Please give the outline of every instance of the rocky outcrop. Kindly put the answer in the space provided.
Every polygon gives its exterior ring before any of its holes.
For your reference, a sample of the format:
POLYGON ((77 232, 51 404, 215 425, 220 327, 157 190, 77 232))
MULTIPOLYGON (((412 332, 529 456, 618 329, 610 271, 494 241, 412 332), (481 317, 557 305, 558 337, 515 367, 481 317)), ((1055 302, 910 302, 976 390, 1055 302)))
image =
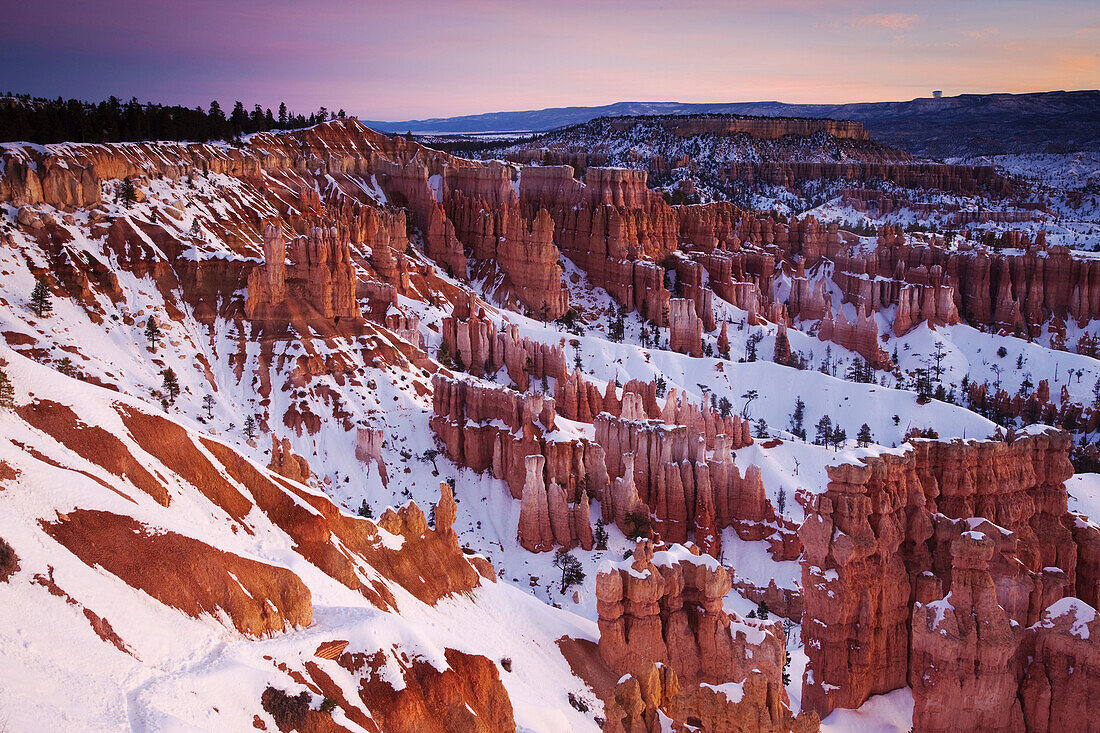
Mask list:
POLYGON ((733 733, 808 733, 818 730, 819 724, 815 716, 802 715, 793 720, 778 698, 770 697, 766 677, 761 673, 752 673, 742 682, 682 689, 676 673, 669 666, 654 664, 641 664, 634 672, 621 677, 605 704, 605 730, 614 733, 686 733, 697 730, 733 733))
POLYGON ((766 497, 758 469, 749 466, 743 478, 733 461, 732 449, 751 443, 747 424, 737 416, 724 418, 706 408, 699 409, 681 400, 673 389, 667 397, 661 421, 646 420, 640 408, 632 416, 625 408, 629 401, 624 397, 623 418, 603 412, 594 419, 596 442, 604 449, 611 492, 600 499, 605 521, 612 521, 627 533, 638 530, 627 516, 644 506, 656 521, 653 529, 670 542, 685 542, 690 533, 704 550, 716 557, 720 551, 718 539, 722 528, 733 525, 743 539, 760 539, 770 536, 778 529, 777 518, 766 497), (708 444, 713 449, 713 458, 706 458, 708 444))
POLYGON ((1100 621, 1094 606, 1073 598, 1064 598, 1047 608, 1038 622, 1025 630, 1017 656, 1018 661, 1028 660, 1019 691, 1026 730, 1042 733, 1054 733, 1061 730, 1078 730, 1097 731, 1100 727, 1091 711, 1092 702, 1100 691, 1100 621))
POLYGON ((828 313, 822 318, 818 332, 818 338, 823 341, 831 341, 860 355, 876 369, 889 369, 892 365, 889 355, 879 346, 879 332, 873 316, 868 316, 861 305, 857 311, 857 316, 854 322, 848 321, 843 309, 840 309, 835 319, 828 313))
POLYGON ((526 457, 536 455, 545 458, 545 480, 561 487, 569 504, 580 502, 578 492, 586 486, 600 496, 608 487, 603 448, 583 438, 564 440, 547 437, 555 432, 554 400, 539 394, 522 395, 505 388, 491 388, 437 374, 433 378, 433 416, 430 424, 443 443, 449 456, 459 465, 486 472, 507 482, 514 498, 522 500, 528 480, 526 457))
POLYGON ((951 590, 944 598, 923 603, 918 600, 913 607, 910 660, 914 699, 913 728, 921 732, 986 731, 993 733, 1024 730, 1023 719, 1012 662, 1020 629, 1012 625, 1009 616, 998 603, 997 591, 988 569, 995 549, 993 540, 979 532, 969 531, 962 534, 951 546, 951 590))
MULTIPOLYGON (((604 563, 596 580, 600 655, 612 671, 635 670, 636 677, 622 677, 608 707, 610 730, 647 730, 661 708, 673 719, 706 721, 715 730, 790 730, 794 721, 780 680, 784 653, 784 634, 777 625, 741 619, 722 610, 722 598, 730 589, 729 573, 710 557, 697 555, 678 545, 655 553, 649 541, 639 541, 632 558, 618 565, 604 563)), ((816 730, 815 719, 801 719, 798 730, 816 730)))
POLYGON ((520 335, 519 328, 514 324, 505 324, 500 331, 485 314, 478 301, 472 295, 467 299, 460 299, 456 302, 453 315, 444 319, 442 326, 443 343, 458 367, 476 376, 494 375, 501 367, 506 368, 509 376, 522 392, 529 388, 531 379, 552 378, 559 380, 566 378, 567 372, 564 349, 559 345, 550 345, 520 335))
POLYGON ((308 626, 312 618, 311 593, 299 577, 290 570, 225 552, 195 539, 169 531, 153 532, 132 518, 104 511, 77 509, 68 512, 55 522, 44 523, 43 530, 87 565, 96 566, 121 579, 125 584, 143 591, 164 604, 195 618, 205 615, 226 618, 239 632, 257 637, 299 626, 308 626))
POLYGON ((248 297, 245 307, 246 317, 255 320, 290 320, 304 317, 330 320, 344 318, 360 318, 361 314, 355 298, 356 274, 351 259, 349 242, 334 228, 327 229, 313 228, 307 236, 296 237, 290 245, 292 265, 286 266, 286 245, 274 224, 264 228, 263 246, 266 264, 253 270, 248 277, 248 297))
MULTIPOLYGON (((916 699, 915 730, 1020 730, 1019 681, 1023 673, 1018 661, 1023 640, 1018 630, 1041 619, 1045 608, 1080 587, 1089 593, 1090 583, 1077 581, 1078 543, 1070 529, 1076 522, 1065 508, 1069 441, 1066 435, 1047 430, 1030 430, 1007 441, 917 441, 901 455, 887 454, 827 468, 831 481, 825 493, 810 497, 806 522, 802 525, 804 606, 803 633, 809 661, 803 684, 803 707, 825 713, 837 707, 858 707, 868 696, 911 684, 916 699)), ((1080 537, 1088 549, 1091 535, 1083 526, 1080 537)))
POLYGON ((698 357, 703 355, 702 343, 703 321, 696 315, 694 302, 688 299, 674 298, 670 300, 669 325, 670 330, 669 347, 672 351, 698 357))
POLYGON ((383 459, 382 452, 384 437, 383 431, 378 428, 357 428, 355 453, 356 459, 365 464, 369 465, 373 463, 383 484, 388 486, 388 473, 383 459))
POLYGON ((522 216, 517 206, 510 204, 494 206, 479 198, 471 198, 456 190, 449 200, 449 211, 459 236, 478 263, 478 275, 492 275, 496 270, 503 276, 494 294, 507 305, 519 307, 534 317, 544 320, 555 320, 568 310, 568 294, 561 281, 562 271, 558 262, 560 253, 554 242, 554 221, 546 211, 539 209, 530 221, 522 216))
POLYGON ((289 439, 284 437, 280 440, 272 433, 271 440, 271 459, 268 466, 269 469, 289 479, 303 483, 307 483, 311 475, 310 465, 306 459, 293 453, 289 439))
POLYGON ((587 492, 579 491, 572 506, 567 500, 565 492, 558 483, 552 481, 548 488, 544 482, 545 458, 540 455, 527 455, 525 459, 526 479, 521 497, 519 527, 519 541, 522 546, 532 552, 548 551, 557 546, 569 548, 579 545, 587 551, 593 548, 593 540, 587 492))
POLYGON ((808 181, 833 180, 888 181, 907 188, 936 189, 952 193, 972 193, 987 192, 994 195, 1004 195, 1013 191, 1011 182, 1000 175, 994 166, 964 166, 927 163, 887 164, 868 162, 835 163, 796 161, 777 163, 763 163, 751 161, 729 161, 722 170, 726 177, 738 180, 748 185, 763 184, 792 187, 808 181))
POLYGON ((655 552, 649 541, 639 541, 632 558, 618 566, 607 564, 601 567, 596 584, 600 633, 600 654, 613 670, 629 669, 640 663, 657 662, 670 665, 684 684, 735 682, 742 680, 755 668, 778 681, 783 662, 783 633, 776 625, 731 617, 722 608, 722 597, 731 590, 729 574, 712 557, 696 555, 679 546, 655 552))
POLYGON ((773 361, 778 364, 785 365, 789 365, 791 361, 791 350, 785 322, 779 322, 775 342, 773 357, 773 361))

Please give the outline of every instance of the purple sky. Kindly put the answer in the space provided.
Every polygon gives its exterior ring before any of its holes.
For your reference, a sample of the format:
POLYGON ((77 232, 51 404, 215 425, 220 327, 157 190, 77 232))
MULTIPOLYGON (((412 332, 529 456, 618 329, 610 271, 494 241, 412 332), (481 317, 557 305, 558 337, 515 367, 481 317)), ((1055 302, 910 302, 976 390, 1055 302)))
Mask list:
POLYGON ((4 0, 4 40, 0 47, 0 90, 97 100, 109 96, 206 106, 211 99, 275 107, 284 99, 292 109, 305 113, 324 105, 370 119, 400 119, 626 101, 722 102, 772 100, 801 103, 906 100, 940 89, 947 93, 1100 88, 1100 1, 974 0, 907 2, 714 1, 596 0, 383 2, 258 0, 169 2, 158 0, 4 0))

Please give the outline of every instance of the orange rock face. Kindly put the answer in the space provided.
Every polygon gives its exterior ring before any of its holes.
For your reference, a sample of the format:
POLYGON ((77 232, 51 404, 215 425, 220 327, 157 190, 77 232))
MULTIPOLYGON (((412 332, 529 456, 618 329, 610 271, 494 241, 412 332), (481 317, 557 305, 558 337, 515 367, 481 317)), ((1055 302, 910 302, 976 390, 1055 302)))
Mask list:
MULTIPOLYGON (((601 496, 607 484, 603 451, 598 444, 585 440, 555 441, 547 439, 546 434, 553 431, 556 416, 553 399, 539 394, 521 394, 502 388, 489 388, 437 374, 433 379, 433 416, 430 424, 455 462, 481 472, 491 471, 492 475, 507 482, 514 498, 522 499, 528 482, 527 457, 542 456, 545 460, 545 480, 559 485, 568 504, 576 505, 582 480, 587 476, 588 486, 601 496)), ((532 494, 528 501, 537 501, 537 492, 532 494)), ((533 544, 545 544, 529 535, 533 544)))
POLYGON ((774 532, 775 511, 767 501, 758 470, 747 469, 744 478, 734 464, 731 449, 751 443, 747 424, 737 416, 724 418, 706 408, 701 409, 680 400, 673 389, 666 400, 662 421, 618 418, 604 412, 594 419, 596 443, 604 448, 610 492, 600 498, 605 521, 614 521, 625 533, 635 530, 627 516, 643 507, 657 520, 653 528, 671 542, 685 542, 690 533, 716 557, 720 550, 716 537, 723 527, 734 526, 744 539, 760 539, 774 532), (706 459, 706 446, 712 446, 714 458, 706 459), (705 544, 700 538, 711 537, 705 544))
POLYGON ((889 355, 879 346, 879 333, 873 317, 869 317, 862 306, 858 308, 856 322, 849 322, 842 309, 834 320, 828 313, 822 319, 817 338, 823 341, 832 341, 863 356, 875 369, 889 368, 892 364, 889 355))
POLYGON ((669 348, 674 351, 692 356, 699 357, 703 355, 702 344, 703 322, 696 314, 693 301, 685 299, 673 298, 670 302, 669 322, 670 334, 669 348))
POLYGON ((249 319, 286 320, 304 316, 324 319, 359 318, 361 314, 355 298, 356 274, 351 262, 349 243, 333 229, 313 228, 308 235, 296 238, 291 244, 292 264, 288 268, 285 263, 286 246, 275 226, 268 225, 264 231, 265 264, 253 270, 249 277, 249 295, 245 310, 249 319))
MULTIPOLYGON (((1078 589, 1092 594, 1093 581, 1077 579, 1079 570, 1091 578, 1096 573, 1092 561, 1078 562, 1078 550, 1090 557, 1095 532, 1066 511, 1064 481, 1073 473, 1068 461, 1069 438, 1062 433, 1033 431, 1006 441, 916 441, 904 455, 884 454, 861 463, 829 467, 829 490, 812 498, 802 528, 804 605, 803 636, 810 661, 803 684, 803 707, 825 714, 837 707, 857 707, 871 695, 911 685, 915 696, 914 730, 1025 730, 1021 681, 1028 676, 1028 642, 1022 628, 1041 623, 1046 609, 1078 589)), ((1067 688, 1081 684, 1066 677, 1067 688)))
POLYGON ((729 574, 711 557, 694 555, 681 545, 655 553, 649 541, 639 541, 631 560, 602 567, 596 582, 600 635, 599 652, 612 672, 635 671, 619 682, 607 707, 610 730, 650 731, 660 709, 679 721, 705 721, 713 730, 750 731, 816 730, 816 717, 810 716, 794 721, 780 681, 784 652, 784 637, 780 626, 731 616, 722 609, 722 597, 731 590, 729 574))
MULTIPOLYGON (((495 664, 485 657, 447 649, 445 655, 447 669, 441 672, 429 662, 415 659, 404 672, 404 688, 398 691, 380 675, 373 674, 364 679, 358 691, 359 697, 370 711, 380 731, 390 731, 414 733, 495 733, 515 730, 512 706, 495 664)), ((351 655, 346 654, 339 659, 340 665, 355 671, 358 661, 351 655)))
POLYGON ((308 626, 312 617, 311 592, 293 572, 216 549, 199 541, 171 532, 150 533, 132 518, 96 510, 74 510, 56 523, 48 523, 44 527, 48 534, 87 564, 101 567, 132 587, 143 590, 161 602, 192 616, 226 614, 241 633, 257 636, 298 626, 308 626), (180 558, 187 558, 186 564, 180 564, 180 558))
POLYGON ((558 380, 566 377, 565 353, 561 346, 548 344, 520 336, 518 327, 510 323, 499 332, 472 297, 468 300, 460 300, 456 303, 453 315, 443 320, 443 342, 450 353, 460 357, 463 369, 476 376, 492 375, 505 366, 510 378, 524 391, 529 387, 531 378, 553 377, 558 380))
POLYGON ((978 730, 996 732, 1018 731, 1024 728, 1012 659, 1017 647, 1019 631, 1010 624, 1009 616, 999 604, 995 585, 987 567, 994 556, 994 541, 984 534, 972 531, 963 533, 951 546, 952 563, 950 592, 942 599, 913 605, 911 663, 915 705, 913 717, 915 731, 978 730))
POLYGON ((293 453, 288 439, 284 438, 280 441, 272 434, 271 460, 268 468, 289 479, 303 483, 307 482, 311 475, 310 467, 306 459, 293 453))

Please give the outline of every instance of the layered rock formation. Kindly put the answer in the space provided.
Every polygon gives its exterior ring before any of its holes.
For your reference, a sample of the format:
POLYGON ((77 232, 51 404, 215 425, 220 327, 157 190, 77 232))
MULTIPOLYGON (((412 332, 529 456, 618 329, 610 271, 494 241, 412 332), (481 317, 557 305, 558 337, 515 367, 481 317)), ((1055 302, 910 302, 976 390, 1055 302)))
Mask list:
POLYGON ((312 473, 308 461, 303 457, 293 453, 289 440, 284 437, 281 441, 272 433, 271 440, 271 459, 267 468, 289 479, 303 483, 307 483, 312 473))
POLYGON ((528 550, 535 552, 552 550, 555 546, 570 548, 579 545, 586 550, 592 549, 594 543, 590 517, 587 491, 579 491, 571 507, 564 490, 557 482, 551 482, 548 488, 544 482, 545 458, 541 455, 527 455, 524 460, 526 471, 526 478, 521 499, 518 536, 521 545, 528 550))
POLYGON ((968 730, 998 732, 1025 730, 1012 662, 1017 646, 1018 627, 1013 627, 1005 610, 999 605, 997 591, 988 566, 995 552, 994 541, 980 532, 967 531, 951 545, 951 591, 941 599, 913 605, 911 659, 914 703, 914 730, 931 732, 968 730))
POLYGON ((501 367, 506 368, 509 376, 521 391, 527 391, 531 380, 549 377, 559 380, 564 379, 567 373, 564 350, 560 345, 552 346, 520 335, 518 326, 508 323, 499 332, 491 320, 487 318, 478 301, 472 295, 467 299, 460 299, 456 302, 453 315, 444 319, 442 329, 443 341, 448 353, 456 356, 456 365, 476 376, 494 375, 501 367))
MULTIPOLYGON (((806 521, 798 533, 803 543, 804 641, 810 659, 803 685, 803 707, 825 713, 837 707, 857 707, 871 695, 912 684, 916 702, 915 730, 1021 730, 1020 685, 1025 673, 1022 628, 1040 621, 1047 607, 1078 589, 1077 570, 1094 575, 1094 561, 1078 562, 1078 540, 1070 528, 1079 524, 1066 510, 1065 480, 1073 473, 1067 458, 1069 442, 1064 434, 1034 430, 1007 441, 917 441, 902 455, 883 454, 860 463, 829 466, 829 489, 811 499, 806 521)), ((1097 528, 1082 524, 1079 539, 1089 555, 1097 528)), ((1091 593, 1088 580, 1079 587, 1091 593)))
POLYGON ((693 301, 687 299, 673 298, 670 302, 669 323, 670 333, 669 348, 673 351, 699 357, 703 355, 702 343, 703 321, 696 314, 693 301))
MULTIPOLYGON (((681 719, 725 720, 726 730, 790 730, 793 720, 780 679, 784 653, 784 636, 779 626, 730 616, 722 608, 722 598, 730 589, 729 573, 710 557, 695 555, 679 545, 656 553, 648 541, 640 541, 631 559, 617 566, 605 562, 596 580, 600 633, 599 654, 613 671, 640 670, 644 681, 651 681, 654 662, 668 668, 675 676, 664 676, 664 694, 636 697, 628 680, 626 688, 617 688, 609 719, 621 729, 636 730, 639 720, 655 720, 646 710, 665 708, 681 719), (707 689, 724 692, 727 703, 746 703, 731 710, 708 696, 707 689), (758 687, 750 697, 744 691, 758 687)), ((804 719, 798 723, 814 730, 813 720, 804 719)))
POLYGON ((286 245, 275 225, 267 225, 264 230, 263 245, 266 264, 253 270, 248 277, 248 298, 245 305, 246 317, 256 320, 289 320, 302 317, 318 317, 323 319, 358 318, 362 315, 355 299, 356 275, 351 259, 349 242, 334 229, 313 228, 307 236, 296 237, 291 244, 292 265, 286 266, 286 245))
POLYGON ((545 480, 558 483, 570 504, 579 501, 578 494, 584 482, 598 495, 602 495, 607 483, 603 449, 597 444, 581 438, 570 440, 554 440, 547 436, 555 431, 554 399, 538 394, 522 395, 508 389, 483 387, 468 381, 450 379, 437 373, 433 378, 433 415, 430 425, 446 447, 447 453, 458 465, 470 467, 477 471, 491 471, 492 475, 507 482, 515 499, 522 499, 528 482, 527 457, 535 455, 545 457, 545 480))
POLYGON ((857 311, 856 321, 850 322, 841 308, 835 319, 828 313, 822 318, 818 332, 818 338, 823 341, 831 341, 860 355, 876 369, 886 369, 893 365, 889 356, 879 345, 879 332, 873 316, 868 316, 861 305, 857 311))

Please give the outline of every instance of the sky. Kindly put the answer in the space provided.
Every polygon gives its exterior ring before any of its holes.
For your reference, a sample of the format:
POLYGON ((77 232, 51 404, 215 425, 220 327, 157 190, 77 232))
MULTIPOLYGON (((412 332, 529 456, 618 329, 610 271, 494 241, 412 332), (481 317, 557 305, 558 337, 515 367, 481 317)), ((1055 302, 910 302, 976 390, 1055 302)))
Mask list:
POLYGON ((372 120, 394 120, 630 101, 833 103, 908 100, 942 89, 945 94, 1100 89, 1100 2, 1096 0, 969 0, 909 2, 812 2, 808 0, 685 0, 681 2, 650 0, 488 0, 454 1, 256 0, 167 2, 163 0, 1 0, 4 39, 0 46, 0 91, 100 101, 110 96, 205 107, 215 98, 227 109, 236 100, 275 109, 282 100, 294 111, 308 113, 323 106, 372 120))

